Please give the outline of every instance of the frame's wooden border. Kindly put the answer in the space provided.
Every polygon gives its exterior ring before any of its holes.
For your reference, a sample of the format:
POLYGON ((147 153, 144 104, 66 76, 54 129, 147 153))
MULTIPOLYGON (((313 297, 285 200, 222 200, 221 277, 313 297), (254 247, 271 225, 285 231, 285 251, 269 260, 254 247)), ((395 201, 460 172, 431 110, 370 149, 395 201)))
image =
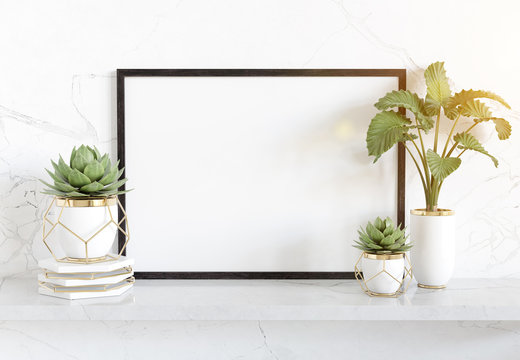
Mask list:
MULTIPOLYGON (((400 69, 117 69, 117 149, 120 166, 126 166, 125 149, 125 77, 154 77, 187 76, 191 77, 200 76, 204 77, 225 76, 279 76, 283 77, 296 76, 335 76, 358 77, 398 77, 398 90, 406 90, 406 69, 400 69)), ((135 278, 140 279, 354 279, 354 272, 135 272, 135 278)), ((398 149, 398 174, 397 205, 398 223, 404 224, 405 220, 405 150, 403 144, 399 142, 398 149)), ((120 196, 121 205, 126 209, 126 198, 124 194, 120 196)), ((119 250, 126 240, 119 234, 119 250)), ((119 219, 123 216, 119 209, 119 219)), ((404 109, 399 110, 404 113, 404 109)))

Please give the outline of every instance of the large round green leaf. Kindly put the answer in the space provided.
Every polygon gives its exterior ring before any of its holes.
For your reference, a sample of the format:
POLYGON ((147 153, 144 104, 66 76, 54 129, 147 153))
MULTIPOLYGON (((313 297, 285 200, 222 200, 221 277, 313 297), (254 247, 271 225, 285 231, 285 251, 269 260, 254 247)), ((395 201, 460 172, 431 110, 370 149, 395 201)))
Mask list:
POLYGON ((425 104, 425 108, 428 115, 435 115, 440 112, 440 108, 446 104, 451 95, 451 91, 449 86, 448 79, 444 66, 444 62, 437 62, 432 64, 426 69, 424 74, 427 87, 427 94, 425 104))
POLYGON ((472 134, 464 132, 465 133, 459 133, 454 136, 453 140, 460 144, 459 148, 471 150, 479 152, 491 158, 495 166, 498 167, 498 161, 495 157, 488 153, 476 138, 472 134))
POLYGON ((434 178, 438 180, 438 181, 442 181, 459 167, 462 159, 455 157, 449 157, 443 158, 431 149, 428 149, 426 156, 427 163, 434 178))
POLYGON ((419 123, 426 133, 433 127, 433 121, 431 117, 427 115, 424 105, 424 101, 416 94, 406 90, 388 92, 385 96, 379 99, 375 106, 378 110, 385 110, 393 108, 404 108, 411 111, 414 115, 419 123))
POLYGON ((384 111, 379 113, 372 119, 368 129, 366 141, 369 155, 376 156, 376 159, 391 148, 398 142, 403 140, 403 134, 407 132, 407 126, 411 123, 409 119, 394 111, 384 111))

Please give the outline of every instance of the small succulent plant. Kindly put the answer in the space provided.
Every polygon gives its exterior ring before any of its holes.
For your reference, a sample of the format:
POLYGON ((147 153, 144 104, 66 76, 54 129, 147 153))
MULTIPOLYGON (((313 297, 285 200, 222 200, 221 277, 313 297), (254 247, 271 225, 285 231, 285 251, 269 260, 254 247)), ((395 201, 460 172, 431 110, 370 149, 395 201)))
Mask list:
POLYGON ((54 186, 42 180, 39 180, 49 188, 42 191, 45 194, 71 198, 80 197, 106 197, 123 193, 128 191, 117 191, 121 186, 127 182, 126 178, 120 179, 125 168, 118 169, 119 161, 112 165, 108 154, 101 155, 99 151, 96 147, 82 145, 77 149, 73 148, 68 165, 60 155, 58 163, 51 160, 54 172, 45 169, 54 182, 54 186))
POLYGON ((377 217, 373 224, 369 221, 365 230, 361 227, 358 231, 359 237, 359 241, 355 241, 356 245, 353 245, 354 247, 362 250, 365 252, 378 254, 399 253, 407 251, 413 246, 405 243, 408 238, 405 234, 405 230, 395 226, 391 219, 388 216, 384 221, 379 217, 377 217))

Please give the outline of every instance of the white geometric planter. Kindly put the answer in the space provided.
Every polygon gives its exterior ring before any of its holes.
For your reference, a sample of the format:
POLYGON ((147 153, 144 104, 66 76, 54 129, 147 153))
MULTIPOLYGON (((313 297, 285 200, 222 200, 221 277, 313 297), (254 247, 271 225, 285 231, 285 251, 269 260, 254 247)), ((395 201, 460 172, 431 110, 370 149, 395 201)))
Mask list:
POLYGON ((407 287, 411 281, 412 277, 412 267, 405 253, 385 254, 374 254, 363 252, 355 265, 355 275, 361 286, 364 292, 371 296, 397 297, 406 291, 407 287))
POLYGON ((105 198, 83 198, 73 199, 56 197, 51 204, 44 216, 43 233, 43 241, 57 262, 89 263, 114 260, 120 257, 129 240, 129 234, 128 223, 125 211, 116 196, 105 198), (119 230, 127 240, 117 256, 109 254, 119 230), (57 257, 49 242, 51 238, 57 239, 65 256, 61 258, 57 257), (117 221, 118 205, 125 217, 119 222, 117 221))
POLYGON ((82 241, 78 241, 78 237, 63 227, 57 227, 55 236, 59 239, 60 245, 67 257, 74 258, 86 258, 86 250, 89 258, 99 258, 104 256, 109 253, 117 235, 117 226, 109 220, 111 220, 110 213, 117 214, 117 204, 108 206, 88 207, 68 207, 63 213, 60 220, 66 227, 83 239, 90 239, 87 244, 82 241), (108 226, 103 225, 108 224, 108 226))
POLYGON ((410 230, 411 240, 413 246, 410 252, 412 265, 414 270, 414 275, 418 283, 418 287, 440 289, 445 287, 452 276, 454 268, 455 258, 455 212, 451 210, 443 209, 434 212, 426 211, 422 209, 411 210, 410 230))

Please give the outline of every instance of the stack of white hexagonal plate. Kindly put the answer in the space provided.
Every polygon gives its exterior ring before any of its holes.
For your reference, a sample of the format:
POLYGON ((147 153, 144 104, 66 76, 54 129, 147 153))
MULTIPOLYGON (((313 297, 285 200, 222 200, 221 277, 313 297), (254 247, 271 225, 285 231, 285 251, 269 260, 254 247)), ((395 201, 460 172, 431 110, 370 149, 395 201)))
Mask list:
POLYGON ((121 256, 118 260, 88 264, 77 264, 58 262, 51 258, 40 260, 39 265, 42 269, 38 276, 40 294, 69 299, 79 299, 109 296, 116 296, 125 292, 133 286, 134 280, 132 266, 135 260, 121 256))

